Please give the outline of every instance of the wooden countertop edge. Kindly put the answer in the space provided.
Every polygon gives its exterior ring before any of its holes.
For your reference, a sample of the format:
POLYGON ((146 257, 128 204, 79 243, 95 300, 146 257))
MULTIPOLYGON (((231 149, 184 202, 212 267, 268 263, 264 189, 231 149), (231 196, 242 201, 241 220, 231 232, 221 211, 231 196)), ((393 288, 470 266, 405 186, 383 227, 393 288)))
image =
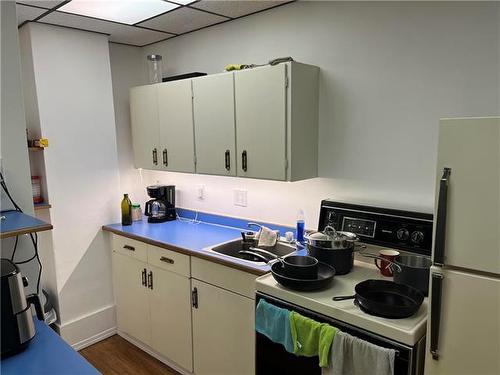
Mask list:
POLYGON ((42 225, 35 226, 29 227, 27 227, 16 230, 1 232, 0 238, 2 239, 25 234, 44 231, 51 230, 54 228, 51 224, 44 224, 42 225))
POLYGON ((121 231, 110 227, 105 225, 101 227, 103 231, 107 231, 121 236, 129 238, 149 244, 155 246, 170 250, 187 255, 211 261, 212 262, 257 275, 257 276, 261 276, 270 272, 271 271, 263 271, 251 268, 244 265, 235 263, 230 260, 227 260, 212 256, 208 253, 204 253, 187 249, 173 245, 167 244, 129 233, 121 231))

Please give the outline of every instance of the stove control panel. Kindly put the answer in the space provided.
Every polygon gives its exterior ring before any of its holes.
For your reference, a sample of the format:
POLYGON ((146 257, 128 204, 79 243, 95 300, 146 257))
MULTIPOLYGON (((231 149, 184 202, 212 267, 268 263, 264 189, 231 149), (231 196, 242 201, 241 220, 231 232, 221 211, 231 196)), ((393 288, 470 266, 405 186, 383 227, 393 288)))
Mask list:
POLYGON ((324 200, 321 204, 320 217, 318 230, 322 231, 327 224, 338 230, 356 233, 362 242, 387 247, 395 248, 425 255, 431 255, 432 243, 433 218, 432 214, 361 205, 350 204, 328 200, 324 200))

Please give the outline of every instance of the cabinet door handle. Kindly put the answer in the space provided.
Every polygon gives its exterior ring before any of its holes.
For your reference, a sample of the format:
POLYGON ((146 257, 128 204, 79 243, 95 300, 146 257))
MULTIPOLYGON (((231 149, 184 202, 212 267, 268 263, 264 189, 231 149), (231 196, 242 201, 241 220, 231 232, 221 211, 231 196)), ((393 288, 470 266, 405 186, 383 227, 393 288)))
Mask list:
POLYGON ((434 248, 435 248, 433 260, 435 264, 440 265, 444 265, 444 257, 446 237, 447 204, 448 188, 450 177, 451 172, 451 168, 444 168, 442 177, 440 181, 440 186, 439 190, 438 203, 436 223, 435 241, 434 248))
POLYGON ((153 164, 156 165, 158 164, 157 153, 157 148, 154 148, 152 151, 153 164))
POLYGON ((166 168, 168 165, 168 152, 166 148, 164 148, 162 153, 163 157, 163 164, 166 168))
POLYGON ((153 273, 151 270, 148 274, 147 283, 147 287, 151 289, 152 291, 153 289, 153 273))
POLYGON ((128 245, 124 245, 123 248, 127 250, 134 251, 135 251, 135 247, 128 245))
POLYGON ((228 171, 230 171, 230 150, 226 150, 225 153, 225 169, 228 171))
POLYGON ((144 268, 141 273, 142 280, 142 284, 143 286, 147 286, 147 275, 146 277, 147 272, 146 268, 144 268))
POLYGON ((160 261, 171 264, 174 264, 174 260, 173 259, 162 256, 160 257, 160 261))
POLYGON ((243 171, 245 171, 246 172, 248 168, 247 167, 247 152, 245 149, 242 153, 242 167, 243 171))
POLYGON ((192 304, 193 308, 198 308, 198 292, 196 286, 192 291, 192 304))

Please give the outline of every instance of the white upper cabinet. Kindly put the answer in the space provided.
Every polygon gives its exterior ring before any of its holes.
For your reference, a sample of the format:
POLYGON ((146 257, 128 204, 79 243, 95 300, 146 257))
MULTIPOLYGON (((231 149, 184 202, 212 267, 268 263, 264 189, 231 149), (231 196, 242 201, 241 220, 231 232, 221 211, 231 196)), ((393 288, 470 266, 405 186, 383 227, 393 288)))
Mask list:
POLYGON ((234 88, 233 73, 226 73, 198 78, 193 81, 193 91, 194 99, 193 104, 195 133, 196 165, 196 173, 235 176, 236 172, 234 105, 234 88))
POLYGON ((159 169, 158 157, 159 141, 159 125, 158 112, 157 85, 148 85, 144 86, 135 87, 130 90, 130 112, 131 118, 132 138, 135 164, 136 168, 159 169))
POLYGON ((182 172, 195 172, 194 136, 192 106, 192 89, 190 80, 180 80, 182 81, 168 82, 157 85, 158 89, 158 105, 160 138, 159 163, 162 170, 182 172))
POLYGON ((244 71, 235 74, 235 92, 237 145, 238 159, 238 176, 268 179, 286 180, 286 92, 287 66, 282 64, 277 66, 244 71))
POLYGON ((317 177, 318 151, 318 67, 294 62, 289 62, 273 66, 267 66, 230 73, 225 73, 131 89, 131 112, 136 166, 151 169, 186 172, 287 181, 294 181, 317 177), (157 87, 157 97, 149 91, 149 87, 157 87), (149 129, 144 130, 145 124, 151 124, 149 129))

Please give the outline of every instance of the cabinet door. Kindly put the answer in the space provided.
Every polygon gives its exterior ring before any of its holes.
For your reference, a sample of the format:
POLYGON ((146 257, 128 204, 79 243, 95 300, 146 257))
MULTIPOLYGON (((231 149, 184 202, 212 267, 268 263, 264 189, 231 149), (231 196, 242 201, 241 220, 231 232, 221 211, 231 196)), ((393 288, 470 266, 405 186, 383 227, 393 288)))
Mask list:
POLYGON ((130 90, 130 105, 131 125, 135 167, 137 168, 158 169, 160 161, 159 147, 159 129, 157 88, 156 84, 146 86, 135 87, 130 90))
POLYGON ((199 78, 192 80, 194 97, 193 104, 195 133, 196 167, 196 173, 236 176, 234 100, 234 85, 232 72, 199 78))
POLYGON ((193 340, 194 372, 198 375, 255 374, 254 323, 254 300, 202 282, 194 279, 192 283, 193 291, 196 287, 198 307, 193 307, 193 340))
POLYGON ((180 81, 163 83, 158 85, 158 96, 160 139, 159 162, 162 170, 184 172, 195 172, 194 151, 194 138, 192 104, 192 92, 190 80, 182 80, 180 81))
POLYGON ((143 279, 146 268, 146 264, 132 257, 113 252, 113 279, 117 316, 117 321, 118 329, 139 340, 147 344, 150 344, 150 316, 148 296, 148 291, 147 287, 143 285, 143 279))
POLYGON ((152 276, 153 284, 149 294, 150 298, 151 320, 152 329, 151 334, 151 346, 161 354, 178 364, 185 369, 192 372, 192 340, 191 317, 191 305, 190 282, 189 278, 177 274, 154 266, 150 266, 152 276))
POLYGON ((282 64, 277 66, 259 68, 235 73, 235 103, 238 164, 238 176, 279 180, 286 180, 286 65, 282 64))

